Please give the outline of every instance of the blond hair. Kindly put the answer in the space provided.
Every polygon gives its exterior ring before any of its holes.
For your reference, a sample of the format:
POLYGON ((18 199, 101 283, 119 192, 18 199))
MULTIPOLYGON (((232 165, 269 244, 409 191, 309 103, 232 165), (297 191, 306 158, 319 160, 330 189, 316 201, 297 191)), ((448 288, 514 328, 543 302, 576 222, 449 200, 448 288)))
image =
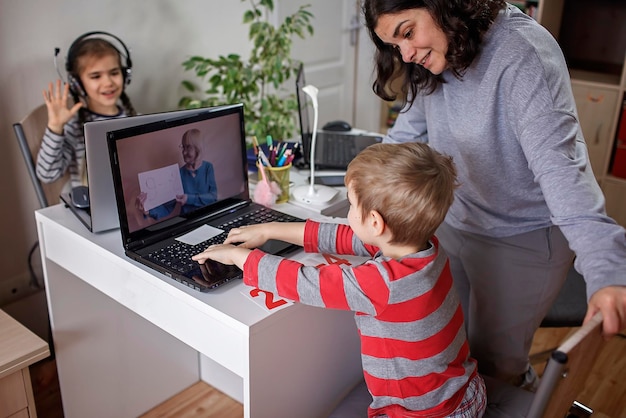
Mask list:
POLYGON ((411 245, 422 245, 433 236, 436 230, 443 221, 454 198, 454 191, 457 186, 456 179, 456 170, 451 157, 443 155, 432 149, 427 144, 413 142, 398 144, 377 144, 370 146, 358 154, 349 164, 345 178, 345 184, 350 186, 361 208, 363 219, 373 210, 379 212, 392 234, 390 244, 411 245))

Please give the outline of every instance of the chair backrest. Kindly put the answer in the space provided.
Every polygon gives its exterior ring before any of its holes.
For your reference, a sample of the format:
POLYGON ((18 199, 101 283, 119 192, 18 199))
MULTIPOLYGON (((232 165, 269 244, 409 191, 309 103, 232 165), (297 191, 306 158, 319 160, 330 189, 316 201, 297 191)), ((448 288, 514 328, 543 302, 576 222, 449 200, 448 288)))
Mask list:
POLYGON ((539 387, 535 395, 528 414, 528 418, 557 417, 565 417, 576 398, 583 390, 587 379, 606 341, 602 335, 602 316, 599 311, 594 317, 565 340, 552 354, 543 373, 539 387))
POLYGON ((60 200, 59 196, 63 187, 69 179, 69 173, 67 173, 59 179, 51 183, 42 183, 38 178, 36 174, 36 160, 47 124, 47 109, 44 103, 31 112, 23 119, 19 122, 12 125, 24 159, 41 208, 58 203, 60 200))
POLYGON ((487 388, 488 406, 484 418, 560 418, 565 417, 576 399, 584 389, 585 383, 605 342, 601 332, 602 326, 602 318, 601 313, 597 313, 590 321, 566 338, 558 348, 554 350, 544 370, 539 386, 534 394, 522 389, 483 375, 487 388))
POLYGON ((587 301, 586 284, 582 275, 576 271, 572 263, 567 275, 566 280, 550 310, 544 319, 542 320, 541 327, 577 327, 581 326, 587 311, 587 301))

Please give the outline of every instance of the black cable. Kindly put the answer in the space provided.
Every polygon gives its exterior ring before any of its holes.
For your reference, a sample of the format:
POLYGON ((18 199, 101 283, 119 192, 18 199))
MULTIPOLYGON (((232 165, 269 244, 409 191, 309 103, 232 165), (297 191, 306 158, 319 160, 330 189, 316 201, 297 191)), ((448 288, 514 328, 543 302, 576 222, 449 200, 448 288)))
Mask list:
POLYGON ((37 240, 29 252, 28 257, 28 266, 30 274, 30 285, 35 288, 38 289, 42 289, 42 287, 35 273, 32 263, 32 257, 39 245, 40 244, 37 240))

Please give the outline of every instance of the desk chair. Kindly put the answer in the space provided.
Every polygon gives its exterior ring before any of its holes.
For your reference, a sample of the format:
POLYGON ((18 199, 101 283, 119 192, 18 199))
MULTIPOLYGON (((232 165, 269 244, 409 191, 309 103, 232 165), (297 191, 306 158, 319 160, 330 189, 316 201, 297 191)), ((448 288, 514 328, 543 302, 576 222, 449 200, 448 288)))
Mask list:
MULTIPOLYGON (((496 379, 484 376, 487 389, 487 401, 488 405, 484 418, 563 418, 568 414, 577 397, 582 391, 586 380, 605 342, 601 333, 602 327, 602 316, 598 312, 590 321, 571 335, 553 352, 547 364, 536 392, 532 393, 496 379)), ((328 418, 355 418, 367 416, 367 409, 371 399, 364 382, 361 382, 344 398, 328 418)), ((576 417, 590 416, 580 414, 576 417)))
MULTIPOLYGON (((47 124, 48 119, 46 106, 43 104, 33 110, 19 122, 13 124, 13 128, 32 183, 36 193, 40 208, 44 208, 59 203, 61 191, 63 187, 69 179, 69 173, 52 183, 42 183, 38 178, 36 174, 36 160, 47 124)), ((37 240, 29 252, 28 259, 28 265, 31 278, 31 284, 40 290, 42 286, 38 281, 32 265, 32 257, 38 246, 37 240)), ((54 349, 52 341, 52 335, 49 322, 49 343, 51 355, 54 359, 54 349)))
POLYGON ((555 302, 546 316, 541 323, 540 327, 577 327, 581 326, 587 311, 587 304, 586 285, 582 275, 579 274, 572 265, 569 271, 565 282, 555 302))
MULTIPOLYGON (((556 300, 548 313, 542 321, 540 325, 541 328, 547 328, 578 327, 582 325, 587 309, 587 304, 586 285, 583 276, 578 273, 572 264, 566 278, 566 280, 556 300)), ((557 347, 552 347, 543 351, 532 354, 529 359, 532 366, 546 361, 550 355, 557 347)))
MULTIPOLYGON (((68 172, 61 178, 51 183, 42 183, 38 178, 36 174, 36 161, 37 155, 41 146, 41 141, 47 125, 47 109, 44 103, 29 113, 28 115, 19 122, 13 124, 14 131, 32 183, 41 209, 60 202, 60 197, 61 190, 70 177, 68 172)), ((32 283, 36 288, 42 288, 37 280, 33 270, 31 260, 34 253, 38 246, 38 242, 35 242, 28 255, 28 262, 32 283)))
POLYGON ((63 187, 70 177, 68 172, 61 178, 51 183, 41 183, 36 174, 36 161, 37 155, 41 146, 41 141, 47 125, 47 109, 44 103, 29 113, 26 117, 19 122, 13 124, 13 128, 29 174, 32 182, 41 208, 56 204, 60 202, 60 195, 63 187))

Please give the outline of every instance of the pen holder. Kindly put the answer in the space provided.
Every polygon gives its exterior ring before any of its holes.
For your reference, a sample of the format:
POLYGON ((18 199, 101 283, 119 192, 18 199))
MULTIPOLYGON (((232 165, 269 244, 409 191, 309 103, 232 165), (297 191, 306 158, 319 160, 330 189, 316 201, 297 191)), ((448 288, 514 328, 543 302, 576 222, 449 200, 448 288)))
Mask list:
MULTIPOLYGON (((287 164, 289 165, 278 167, 272 167, 264 166, 264 169, 268 176, 268 180, 276 182, 280 188, 281 194, 277 198, 276 203, 284 203, 288 201, 290 192, 289 188, 290 182, 290 177, 289 175, 292 164, 287 164)), ((263 181, 261 171, 259 169, 258 176, 259 181, 263 181)))

